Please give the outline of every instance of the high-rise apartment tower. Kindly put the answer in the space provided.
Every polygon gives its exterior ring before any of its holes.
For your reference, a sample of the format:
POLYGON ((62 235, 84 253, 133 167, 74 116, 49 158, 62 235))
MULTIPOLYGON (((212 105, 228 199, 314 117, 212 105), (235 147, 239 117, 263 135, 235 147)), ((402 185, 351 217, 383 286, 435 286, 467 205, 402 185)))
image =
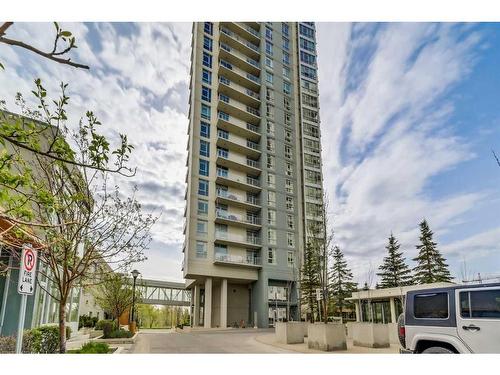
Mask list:
POLYGON ((310 222, 321 219, 322 195, 321 155, 315 24, 310 22, 202 22, 193 24, 189 115, 186 204, 183 273, 192 292, 192 322, 194 326, 221 327, 240 325, 266 327, 276 320, 299 318, 299 272, 310 222))

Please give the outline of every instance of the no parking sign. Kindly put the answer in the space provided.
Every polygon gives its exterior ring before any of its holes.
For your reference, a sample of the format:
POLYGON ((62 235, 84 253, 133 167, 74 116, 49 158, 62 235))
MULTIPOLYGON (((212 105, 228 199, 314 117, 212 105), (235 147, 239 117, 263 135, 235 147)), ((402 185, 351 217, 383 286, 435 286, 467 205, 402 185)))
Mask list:
POLYGON ((18 289, 18 293, 21 294, 32 295, 35 289, 36 275, 37 251, 32 249, 30 245, 24 245, 22 250, 19 274, 18 289))

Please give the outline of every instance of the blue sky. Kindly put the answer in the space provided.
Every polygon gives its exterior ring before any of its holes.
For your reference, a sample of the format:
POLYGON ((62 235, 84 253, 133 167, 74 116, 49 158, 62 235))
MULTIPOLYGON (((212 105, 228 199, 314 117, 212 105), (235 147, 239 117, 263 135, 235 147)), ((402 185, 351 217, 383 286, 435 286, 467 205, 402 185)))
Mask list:
MULTIPOLYGON (((408 261, 415 256, 419 221, 426 217, 454 275, 460 278, 463 260, 467 263, 468 276, 479 271, 484 276, 500 274, 500 169, 492 159, 491 148, 500 150, 500 26, 496 24, 369 24, 319 23, 318 27, 318 49, 325 186, 330 196, 330 210, 338 244, 344 250, 358 282, 364 283, 385 255, 384 245, 391 230, 400 241, 408 261)), ((186 142, 191 25, 175 23, 101 24, 63 24, 77 36, 78 46, 73 58, 91 65, 89 72, 58 65, 13 48, 0 45, 0 59, 7 69, 0 73, 0 99, 5 99, 10 109, 15 110, 13 97, 18 90, 28 96, 34 78, 41 77, 54 95, 61 80, 70 84, 72 127, 87 108, 94 110, 104 124, 103 131, 114 139, 118 132, 127 133, 137 149, 131 161, 140 169, 133 180, 116 179, 126 190, 137 184, 144 207, 163 214, 155 227, 148 261, 138 267, 146 277, 180 280, 186 142)), ((29 39, 38 46, 50 48, 53 25, 16 23, 9 31, 9 37, 29 39)))

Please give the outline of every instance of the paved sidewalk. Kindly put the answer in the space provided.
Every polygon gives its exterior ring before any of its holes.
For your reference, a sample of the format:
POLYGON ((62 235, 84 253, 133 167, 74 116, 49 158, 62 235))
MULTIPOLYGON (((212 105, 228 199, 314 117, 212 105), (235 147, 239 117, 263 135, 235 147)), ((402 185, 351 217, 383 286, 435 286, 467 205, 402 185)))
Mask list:
POLYGON ((354 346, 351 338, 347 340, 347 350, 328 352, 310 349, 307 346, 307 337, 304 338, 304 343, 298 344, 286 344, 278 343, 274 332, 270 333, 264 333, 255 337, 255 340, 264 344, 299 353, 331 354, 395 354, 399 353, 399 347, 396 345, 392 345, 388 348, 370 348, 354 346))

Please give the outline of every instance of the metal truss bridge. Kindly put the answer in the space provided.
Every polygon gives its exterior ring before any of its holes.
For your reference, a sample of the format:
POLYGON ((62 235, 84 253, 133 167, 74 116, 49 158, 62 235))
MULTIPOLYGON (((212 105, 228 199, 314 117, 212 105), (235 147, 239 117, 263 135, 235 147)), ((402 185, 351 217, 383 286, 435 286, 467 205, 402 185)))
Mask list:
POLYGON ((191 306, 191 291, 186 289, 184 283, 172 282, 147 279, 139 279, 137 282, 136 289, 139 293, 140 299, 140 303, 155 305, 178 306, 191 306))

